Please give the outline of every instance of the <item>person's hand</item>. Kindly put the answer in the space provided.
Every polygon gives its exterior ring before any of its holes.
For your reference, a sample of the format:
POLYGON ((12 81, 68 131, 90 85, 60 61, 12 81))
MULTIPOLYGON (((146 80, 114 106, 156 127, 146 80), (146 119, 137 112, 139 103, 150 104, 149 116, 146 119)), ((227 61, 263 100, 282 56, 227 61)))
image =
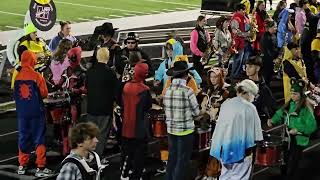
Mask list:
POLYGON ((268 119, 267 123, 268 127, 272 127, 273 126, 272 121, 272 119, 268 119))
POLYGON ((293 128, 295 129, 292 129, 288 132, 292 135, 296 135, 298 133, 297 129, 293 128))
POLYGON ((154 82, 154 86, 159 86, 161 82, 162 81, 156 80, 154 82))

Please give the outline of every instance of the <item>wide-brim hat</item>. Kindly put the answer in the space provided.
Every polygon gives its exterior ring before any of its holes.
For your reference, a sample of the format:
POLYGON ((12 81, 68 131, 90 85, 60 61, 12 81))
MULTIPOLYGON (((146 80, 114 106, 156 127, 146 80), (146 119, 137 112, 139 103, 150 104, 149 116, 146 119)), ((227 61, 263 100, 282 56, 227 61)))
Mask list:
POLYGON ((127 42, 127 40, 136 40, 134 41, 139 42, 140 39, 138 34, 134 32, 129 32, 127 35, 125 40, 124 41, 125 45, 127 42))
POLYGON ((195 68, 193 67, 189 67, 187 62, 185 61, 176 61, 173 66, 172 68, 168 69, 169 70, 165 73, 169 76, 173 76, 174 77, 186 72, 190 71, 188 70, 192 70, 195 68))
POLYGON ((97 27, 98 33, 100 35, 109 35, 113 36, 115 32, 118 28, 113 28, 113 24, 109 22, 107 22, 102 25, 97 27))

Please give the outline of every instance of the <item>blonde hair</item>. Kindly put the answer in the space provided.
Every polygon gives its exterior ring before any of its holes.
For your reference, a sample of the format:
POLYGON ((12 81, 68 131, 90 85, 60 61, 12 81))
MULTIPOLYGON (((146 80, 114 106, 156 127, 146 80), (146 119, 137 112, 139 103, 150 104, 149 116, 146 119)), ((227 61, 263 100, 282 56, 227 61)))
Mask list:
POLYGON ((105 64, 109 61, 110 55, 108 48, 101 48, 99 49, 98 49, 96 57, 98 61, 98 62, 102 63, 106 63, 105 64))

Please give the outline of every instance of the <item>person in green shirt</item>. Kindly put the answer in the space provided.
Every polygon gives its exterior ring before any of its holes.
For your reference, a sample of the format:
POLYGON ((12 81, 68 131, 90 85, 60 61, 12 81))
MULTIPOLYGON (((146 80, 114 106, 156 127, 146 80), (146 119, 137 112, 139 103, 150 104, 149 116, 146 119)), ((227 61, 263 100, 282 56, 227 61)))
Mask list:
POLYGON ((308 104, 308 100, 304 93, 305 86, 305 82, 302 80, 297 80, 293 78, 291 81, 291 99, 280 109, 276 112, 272 118, 268 120, 268 126, 270 127, 283 123, 286 125, 286 131, 288 136, 289 142, 288 151, 285 152, 284 159, 286 165, 282 167, 282 172, 286 177, 286 179, 291 180, 297 177, 295 173, 297 172, 299 166, 299 162, 302 157, 303 150, 309 143, 310 134, 314 132, 317 128, 316 121, 314 116, 312 107, 308 104))

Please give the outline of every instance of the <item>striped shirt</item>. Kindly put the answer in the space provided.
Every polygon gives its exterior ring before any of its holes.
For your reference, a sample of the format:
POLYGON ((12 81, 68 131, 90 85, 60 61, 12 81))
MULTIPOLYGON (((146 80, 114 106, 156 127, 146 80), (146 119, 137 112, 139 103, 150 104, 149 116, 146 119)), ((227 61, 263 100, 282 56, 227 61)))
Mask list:
POLYGON ((166 91, 163 100, 166 118, 167 130, 169 134, 180 135, 184 135, 188 134, 187 132, 193 132, 194 128, 194 117, 199 115, 199 106, 195 95, 191 88, 186 86, 186 80, 180 79, 173 79, 172 83, 166 91))

